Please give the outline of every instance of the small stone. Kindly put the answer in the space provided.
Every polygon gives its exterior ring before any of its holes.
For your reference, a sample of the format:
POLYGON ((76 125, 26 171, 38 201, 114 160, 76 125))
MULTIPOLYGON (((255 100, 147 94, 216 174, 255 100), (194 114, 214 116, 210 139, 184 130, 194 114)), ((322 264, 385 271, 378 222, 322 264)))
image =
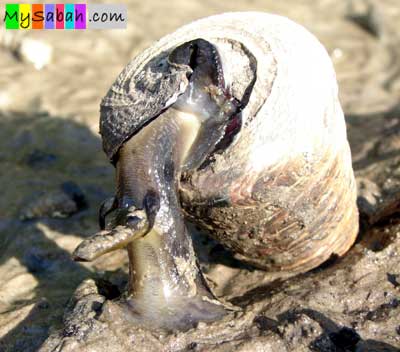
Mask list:
POLYGON ((17 48, 16 55, 21 59, 26 62, 32 63, 36 70, 41 70, 51 62, 52 56, 52 47, 45 42, 29 38, 24 38, 20 43, 19 47, 17 48))

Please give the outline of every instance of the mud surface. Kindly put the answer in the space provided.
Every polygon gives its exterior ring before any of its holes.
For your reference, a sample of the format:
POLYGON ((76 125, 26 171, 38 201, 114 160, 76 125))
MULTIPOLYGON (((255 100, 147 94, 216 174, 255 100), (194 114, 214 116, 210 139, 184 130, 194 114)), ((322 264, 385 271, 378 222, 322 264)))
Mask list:
POLYGON ((398 351, 400 346, 400 5, 397 0, 365 1, 304 0, 296 1, 251 0, 238 2, 173 0, 129 1, 129 28, 125 31, 58 32, 54 31, 0 32, 0 157, 2 194, 0 204, 0 351, 210 351, 398 351), (76 264, 69 255, 81 241, 97 230, 97 207, 102 200, 113 194, 114 171, 101 150, 101 142, 97 133, 99 103, 116 76, 132 57, 159 37, 192 20, 209 15, 233 10, 259 10, 285 15, 307 27, 324 43, 336 67, 342 105, 345 110, 358 185, 362 230, 356 244, 344 258, 332 260, 311 272, 285 280, 248 267, 237 261, 219 245, 202 236, 195 238, 201 264, 216 294, 244 309, 214 324, 201 326, 188 332, 169 335, 126 326, 121 321, 108 319, 108 313, 116 308, 112 305, 102 310, 104 299, 116 298, 126 283, 127 258, 123 251, 107 255, 90 264, 76 264), (42 56, 35 55, 39 46, 42 56))

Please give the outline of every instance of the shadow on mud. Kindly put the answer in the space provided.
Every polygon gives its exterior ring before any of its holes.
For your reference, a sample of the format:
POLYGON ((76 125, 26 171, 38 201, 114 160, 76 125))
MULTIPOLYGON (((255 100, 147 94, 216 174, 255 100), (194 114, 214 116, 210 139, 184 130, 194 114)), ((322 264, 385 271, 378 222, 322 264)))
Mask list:
POLYGON ((285 313, 278 317, 278 319, 294 319, 296 315, 302 314, 306 315, 318 323, 323 329, 323 334, 313 341, 309 347, 312 351, 319 352, 335 351, 339 352, 354 351, 394 352, 399 350, 391 345, 386 343, 369 339, 364 341, 353 328, 347 327, 342 327, 330 319, 325 315, 317 311, 310 309, 301 309, 297 311, 285 313))
POLYGON ((400 105, 396 105, 390 109, 377 113, 357 115, 347 115, 346 117, 348 136, 352 152, 353 160, 353 169, 356 171, 363 169, 377 162, 391 159, 399 155, 399 149, 388 148, 387 143, 389 139, 397 139, 400 132, 400 105))
MULTIPOLYGON (((296 322, 307 321, 306 317, 317 323, 322 328, 323 333, 312 341, 308 347, 310 351, 319 352, 349 352, 353 351, 362 352, 397 352, 399 349, 387 343, 370 339, 363 340, 355 329, 338 324, 323 314, 313 309, 291 309, 279 315, 276 320, 264 317, 264 316, 257 317, 255 321, 258 326, 264 330, 269 330, 279 335, 283 334, 278 327, 287 324, 296 324, 296 322)), ((299 331, 306 336, 298 336, 298 338, 307 337, 307 331, 299 331)))
POLYGON ((21 280, 15 288, 15 297, 6 297, 9 303, 2 304, 5 313, 15 312, 11 319, 21 321, 0 339, 0 351, 36 351, 48 336, 50 327, 60 326, 65 305, 80 282, 87 277, 93 277, 94 273, 71 259, 68 244, 68 235, 85 237, 97 230, 96 215, 98 204, 112 192, 113 170, 102 153, 100 138, 94 134, 84 125, 71 120, 53 117, 45 113, 27 115, 16 113, 8 113, 0 115, 0 178, 2 188, 2 196, 0 200, 0 265, 17 272, 17 277, 1 278, 3 287, 11 280, 21 280), (70 194, 71 205, 66 208, 70 187, 77 189, 78 195, 70 194), (58 196, 62 190, 66 191, 66 201, 61 198, 55 202, 51 199, 58 196), (27 276, 36 283, 26 284, 24 280, 27 276), (28 299, 23 298, 23 293, 27 289, 30 293, 28 299), (19 262, 25 269, 15 269, 19 262), (56 240, 62 238, 58 245, 56 240))

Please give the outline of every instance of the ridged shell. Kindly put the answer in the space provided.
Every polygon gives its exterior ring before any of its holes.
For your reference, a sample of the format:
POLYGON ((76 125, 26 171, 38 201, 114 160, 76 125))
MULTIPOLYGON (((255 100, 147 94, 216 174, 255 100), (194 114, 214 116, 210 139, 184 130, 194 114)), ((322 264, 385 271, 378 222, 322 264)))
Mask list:
POLYGON ((356 205, 356 190, 343 113, 338 98, 338 90, 333 66, 326 51, 316 38, 301 26, 283 17, 254 12, 217 15, 194 22, 163 38, 133 60, 123 71, 102 102, 101 130, 105 152, 111 159, 122 143, 172 102, 186 87, 185 72, 169 72, 163 64, 169 53, 180 44, 202 37, 216 46, 223 60, 225 81, 229 83, 233 95, 245 104, 242 114, 242 128, 234 141, 228 148, 213 156, 212 162, 200 170, 191 170, 182 176, 180 191, 182 203, 187 216, 207 230, 223 244, 238 253, 242 259, 269 270, 292 271, 305 271, 318 265, 332 256, 344 254, 354 241, 358 231, 358 213, 356 205))

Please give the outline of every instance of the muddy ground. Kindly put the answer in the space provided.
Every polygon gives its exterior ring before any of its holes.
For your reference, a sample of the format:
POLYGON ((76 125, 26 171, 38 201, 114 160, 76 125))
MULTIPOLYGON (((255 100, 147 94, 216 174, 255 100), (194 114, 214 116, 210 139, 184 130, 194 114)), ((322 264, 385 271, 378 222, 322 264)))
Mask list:
POLYGON ((400 3, 396 0, 365 1, 305 0, 297 1, 251 0, 241 2, 206 0, 128 1, 129 25, 127 30, 111 31, 58 32, 54 31, 0 32, 0 180, 2 192, 0 205, 0 351, 210 351, 399 351, 400 344, 400 3), (103 299, 116 297, 126 281, 127 259, 123 251, 110 254, 90 264, 78 264, 71 261, 70 254, 80 241, 97 230, 97 207, 103 199, 113 194, 114 171, 102 152, 98 131, 98 104, 119 72, 133 56, 159 37, 192 20, 209 15, 234 10, 260 10, 285 15, 307 27, 319 38, 329 51, 337 72, 341 102, 345 112, 359 190, 359 204, 362 225, 357 243, 343 259, 336 259, 308 273, 285 280, 246 266, 236 261, 218 245, 201 236, 195 239, 202 267, 216 293, 244 309, 218 322, 182 333, 167 335, 124 326, 117 321, 110 322, 99 314, 103 299), (39 45, 42 56, 34 57, 39 45))

